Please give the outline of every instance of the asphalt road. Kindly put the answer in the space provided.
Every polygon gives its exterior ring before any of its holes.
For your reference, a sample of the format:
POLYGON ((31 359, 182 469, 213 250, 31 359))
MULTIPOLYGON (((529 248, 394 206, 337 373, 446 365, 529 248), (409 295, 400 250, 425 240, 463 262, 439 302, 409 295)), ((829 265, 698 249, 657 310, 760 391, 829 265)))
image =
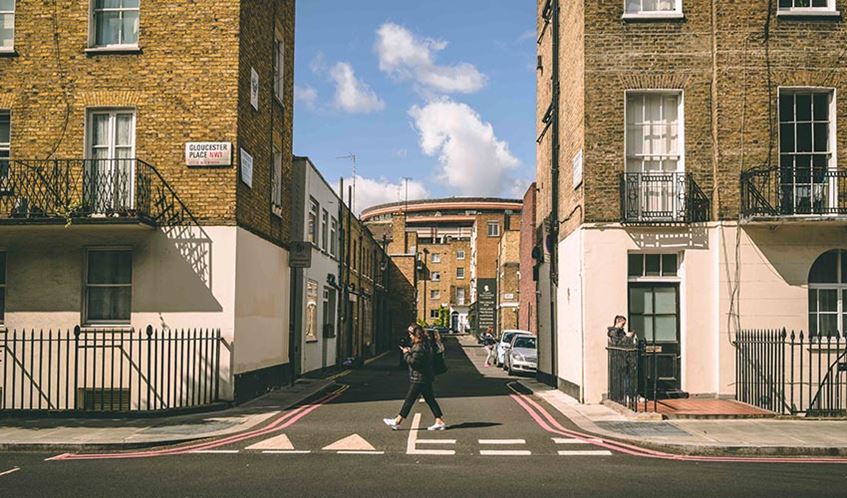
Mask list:
MULTIPOLYGON (((389 357, 338 379, 338 385, 300 406, 284 411, 248 434, 183 446, 122 454, 70 455, 58 460, 55 453, 0 453, 0 496, 521 496, 679 496, 686 493, 706 496, 847 496, 847 464, 820 464, 677 461, 647 456, 629 448, 599 445, 546 403, 530 396, 493 368, 480 373, 454 341, 448 353, 449 372, 437 381, 436 392, 451 428, 443 432, 412 431, 410 419, 401 431, 390 431, 381 420, 396 414, 407 387, 406 373, 397 369, 397 357, 389 357)), ((423 428, 432 423, 432 416, 424 402, 414 409, 423 428)))

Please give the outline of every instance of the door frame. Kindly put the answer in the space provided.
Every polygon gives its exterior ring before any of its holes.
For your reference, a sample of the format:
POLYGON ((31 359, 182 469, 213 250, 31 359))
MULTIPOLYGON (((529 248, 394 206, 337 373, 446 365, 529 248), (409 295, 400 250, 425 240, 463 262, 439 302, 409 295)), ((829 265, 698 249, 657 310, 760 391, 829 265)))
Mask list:
POLYGON ((87 108, 85 113, 84 132, 83 174, 89 174, 88 170, 92 164, 93 139, 91 127, 93 123, 93 115, 110 115, 109 124, 110 160, 115 160, 114 155, 117 114, 131 114, 132 119, 131 149, 130 157, 127 159, 130 163, 129 181, 127 186, 129 207, 135 209, 135 182, 136 166, 135 162, 137 151, 137 109, 133 107, 104 107, 100 108, 87 108))
MULTIPOLYGON (((646 347, 675 344, 676 348, 674 361, 675 369, 675 379, 672 386, 670 386, 666 389, 659 389, 659 393, 676 390, 681 392, 683 383, 682 381, 683 369, 682 354, 683 350, 682 341, 682 330, 681 326, 682 322, 681 295, 682 287, 680 281, 672 280, 629 280, 627 283, 627 317, 628 323, 632 323, 631 319, 632 315, 632 303, 630 297, 630 290, 634 288, 673 288, 677 291, 675 292, 676 324, 676 341, 659 341, 655 340, 656 335, 655 326, 653 332, 654 339, 651 343, 644 339, 646 347)), ((653 307, 655 311, 655 293, 653 293, 653 307)), ((651 372, 645 372, 645 382, 651 372)), ((669 354, 662 354, 662 356, 669 356, 669 354)), ((654 353, 653 358, 657 357, 654 353)), ((657 380, 661 381, 661 377, 657 380)))

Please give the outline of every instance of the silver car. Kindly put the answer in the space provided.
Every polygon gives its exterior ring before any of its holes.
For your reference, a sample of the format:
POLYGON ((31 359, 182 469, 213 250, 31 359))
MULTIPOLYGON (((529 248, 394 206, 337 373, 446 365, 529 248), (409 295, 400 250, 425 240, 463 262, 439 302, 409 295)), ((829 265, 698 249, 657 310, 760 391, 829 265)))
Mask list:
POLYGON ((537 340, 535 336, 517 335, 512 338, 511 346, 507 352, 505 365, 510 375, 520 372, 525 373, 535 373, 537 369, 537 340))

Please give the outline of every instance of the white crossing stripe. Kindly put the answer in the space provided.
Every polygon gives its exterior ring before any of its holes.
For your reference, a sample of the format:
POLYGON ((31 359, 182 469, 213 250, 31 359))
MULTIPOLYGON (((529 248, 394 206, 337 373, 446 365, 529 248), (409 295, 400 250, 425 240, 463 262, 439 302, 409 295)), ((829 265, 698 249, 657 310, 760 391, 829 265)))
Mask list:
POLYGON ((454 439, 417 439, 416 441, 417 443, 436 444, 456 444, 456 440, 454 439))
POLYGON ((531 455, 531 451, 527 450, 481 450, 479 455, 486 456, 527 456, 531 455))
POLYGON ((323 450, 336 451, 373 451, 376 449, 363 438, 357 434, 352 435, 344 438, 324 447, 323 450))
POLYGON ((523 439, 480 439, 478 444, 487 445, 509 445, 526 444, 526 441, 523 439))
POLYGON ((1 473, 0 472, 0 476, 3 476, 11 474, 20 470, 20 467, 15 467, 13 468, 8 470, 1 473))
POLYGON ((571 438, 552 438, 555 444, 585 444, 598 443, 602 441, 600 439, 592 438, 584 439, 586 440, 571 438))
POLYGON ((239 452, 239 450, 194 450, 196 451, 191 451, 188 453, 199 454, 234 454, 239 452))
POLYGON ((381 455, 385 453, 384 451, 357 451, 353 450, 355 451, 338 451, 338 454, 350 454, 363 455, 367 454, 370 455, 381 455))
POLYGON ((563 456, 610 456, 614 454, 610 451, 606 450, 561 450, 563 451, 558 451, 558 455, 563 456))
POLYGON ((417 434, 420 427, 421 415, 420 413, 415 413, 413 417, 412 422, 407 441, 407 445, 406 454, 423 455, 455 455, 455 450, 417 449, 417 434))
POLYGON ((265 450, 261 452, 264 454, 308 454, 312 452, 309 450, 265 450))
POLYGON ((245 449, 250 450, 294 450, 294 447, 289 438, 284 434, 282 434, 259 442, 249 446, 245 449))

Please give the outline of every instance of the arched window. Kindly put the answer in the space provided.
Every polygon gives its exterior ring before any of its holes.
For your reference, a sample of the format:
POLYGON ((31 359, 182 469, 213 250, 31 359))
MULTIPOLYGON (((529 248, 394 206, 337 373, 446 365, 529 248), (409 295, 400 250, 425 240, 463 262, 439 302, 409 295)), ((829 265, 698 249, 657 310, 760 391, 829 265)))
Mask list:
POLYGON ((812 266, 809 276, 809 324, 810 336, 834 337, 838 333, 847 329, 847 250, 838 249, 829 251, 821 255, 812 266))

